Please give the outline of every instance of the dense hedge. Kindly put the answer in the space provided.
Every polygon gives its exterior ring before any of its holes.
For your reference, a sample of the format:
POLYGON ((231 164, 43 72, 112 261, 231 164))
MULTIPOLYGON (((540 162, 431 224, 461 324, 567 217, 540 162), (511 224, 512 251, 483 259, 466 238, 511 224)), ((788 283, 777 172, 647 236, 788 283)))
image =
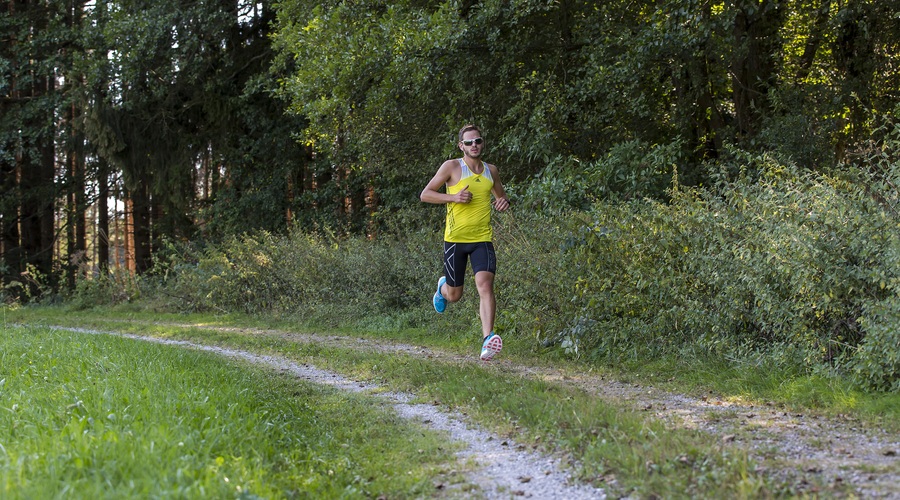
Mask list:
POLYGON ((868 180, 802 174, 769 159, 749 170, 760 176, 743 175, 714 189, 678 189, 669 204, 640 200, 625 204, 594 206, 592 226, 572 260, 578 264, 579 317, 565 333, 566 344, 588 353, 617 355, 632 349, 660 355, 675 352, 686 346, 700 346, 719 355, 743 359, 758 355, 815 369, 832 369, 852 375, 860 384, 880 389, 900 390, 900 328, 897 299, 900 283, 897 276, 900 247, 897 215, 872 196, 868 180))

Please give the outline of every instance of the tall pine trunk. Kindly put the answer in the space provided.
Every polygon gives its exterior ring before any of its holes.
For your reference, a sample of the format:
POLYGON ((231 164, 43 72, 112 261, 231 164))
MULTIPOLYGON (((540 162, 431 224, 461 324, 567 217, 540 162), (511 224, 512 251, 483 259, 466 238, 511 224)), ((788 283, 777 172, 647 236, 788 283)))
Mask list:
POLYGON ((55 80, 51 70, 39 64, 51 57, 50 49, 34 38, 34 34, 45 32, 48 23, 46 6, 42 1, 12 0, 7 3, 11 30, 4 38, 2 52, 10 64, 7 98, 4 103, 4 122, 17 124, 15 136, 7 136, 9 151, 14 151, 14 157, 6 156, 2 168, 4 179, 2 225, 3 259, 12 275, 28 272, 31 288, 27 293, 39 293, 38 284, 56 286, 53 273, 54 213, 55 188, 54 107, 52 95, 55 91, 55 80))
POLYGON ((99 158, 97 170, 98 193, 97 208, 97 220, 96 241, 95 245, 96 253, 96 258, 98 269, 101 274, 107 274, 109 270, 110 249, 109 216, 109 198, 110 194, 109 183, 109 168, 107 162, 99 158))
MULTIPOLYGON (((25 271, 30 266, 43 278, 50 278, 53 270, 54 216, 54 204, 55 194, 53 185, 55 170, 55 149, 52 135, 46 132, 39 135, 26 151, 35 151, 35 155, 26 153, 19 155, 17 159, 20 199, 19 213, 20 217, 21 245, 24 261, 20 263, 20 270, 25 271)), ((38 98, 53 90, 54 84, 51 78, 38 78, 27 92, 31 98, 38 98)), ((40 116, 26 122, 26 127, 38 129, 47 117, 40 116)), ((48 284, 53 285, 52 279, 48 284)))
POLYGON ((78 117, 78 111, 75 104, 71 104, 68 109, 67 118, 67 129, 69 137, 68 148, 66 153, 68 202, 66 222, 67 226, 67 286, 74 290, 77 276, 87 259, 86 230, 86 193, 84 147, 84 137, 77 129, 75 123, 78 117))
POLYGON ((131 248, 134 272, 141 274, 149 270, 152 264, 151 229, 151 199, 149 187, 149 182, 140 182, 136 188, 128 191, 131 220, 130 234, 132 244, 131 248))

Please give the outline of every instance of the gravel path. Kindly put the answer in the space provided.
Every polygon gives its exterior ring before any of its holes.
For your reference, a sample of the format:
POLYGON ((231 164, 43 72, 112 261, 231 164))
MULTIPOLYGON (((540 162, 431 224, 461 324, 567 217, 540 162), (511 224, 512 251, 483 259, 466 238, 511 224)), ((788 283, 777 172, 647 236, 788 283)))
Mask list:
POLYGON ((214 353, 231 358, 244 360, 259 365, 265 365, 313 383, 330 386, 343 391, 369 393, 390 403, 401 417, 415 421, 431 429, 448 433, 450 440, 465 444, 458 456, 463 462, 471 460, 479 466, 466 479, 480 489, 472 492, 456 491, 451 496, 496 499, 523 497, 541 499, 605 499, 606 495, 602 490, 589 486, 573 484, 568 475, 561 467, 558 459, 533 452, 511 440, 498 438, 468 425, 464 415, 444 409, 436 405, 415 403, 415 396, 407 393, 383 392, 379 386, 351 380, 333 372, 317 368, 308 364, 301 364, 276 356, 255 354, 250 352, 175 340, 128 334, 73 328, 56 327, 55 329, 95 334, 108 334, 169 345, 175 345, 214 353))
MULTIPOLYGON (((900 436, 862 425, 851 417, 828 418, 797 413, 771 404, 755 404, 710 396, 698 398, 658 390, 648 385, 624 383, 589 374, 519 365, 502 359, 493 363, 522 376, 577 387, 613 403, 639 411, 661 420, 669 427, 698 429, 718 435, 722 441, 746 448, 765 473, 793 482, 814 496, 829 495, 827 491, 816 491, 814 484, 849 486, 862 498, 900 499, 900 436)), ((431 428, 449 433, 451 439, 469 444, 459 457, 473 460, 481 466, 468 480, 482 488, 477 498, 606 498, 603 491, 590 487, 572 485, 557 459, 535 453, 510 440, 488 435, 467 425, 464 416, 433 405, 412 403, 414 395, 376 392, 392 404, 401 416, 414 419, 431 428)), ((337 347, 429 357, 445 362, 472 362, 468 357, 411 345, 351 337, 320 336, 269 330, 214 327, 204 328, 258 335, 275 335, 292 342, 313 342, 337 347)), ((377 387, 348 380, 334 373, 279 358, 177 341, 166 341, 151 337, 133 336, 145 340, 184 345, 272 366, 304 379, 350 391, 374 391, 377 387)))

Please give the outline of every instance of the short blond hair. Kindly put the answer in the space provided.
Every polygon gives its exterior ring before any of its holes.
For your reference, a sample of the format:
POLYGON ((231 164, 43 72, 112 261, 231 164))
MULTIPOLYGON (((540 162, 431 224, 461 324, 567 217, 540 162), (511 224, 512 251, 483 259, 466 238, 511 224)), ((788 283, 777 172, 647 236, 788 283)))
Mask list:
POLYGON ((465 124, 460 130, 458 136, 458 141, 462 141, 465 133, 469 131, 477 131, 481 136, 482 132, 479 127, 473 124, 465 124))

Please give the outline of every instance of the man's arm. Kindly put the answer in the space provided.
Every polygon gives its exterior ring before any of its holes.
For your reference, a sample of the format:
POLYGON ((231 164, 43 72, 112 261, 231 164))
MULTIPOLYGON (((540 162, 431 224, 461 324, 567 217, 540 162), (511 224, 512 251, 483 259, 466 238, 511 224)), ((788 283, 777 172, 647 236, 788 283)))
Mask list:
POLYGON ((472 195, 466 187, 454 195, 439 192, 442 186, 449 183, 452 179, 453 169, 458 167, 456 163, 452 160, 448 160, 441 165, 437 172, 424 188, 420 195, 420 200, 427 203, 439 204, 456 203, 467 203, 471 201, 472 195))
POLYGON ((502 183, 500 177, 498 168, 494 165, 489 165, 489 166, 493 180, 492 192, 495 198, 493 204, 496 209, 501 212, 506 211, 509 207, 509 201, 502 183))

